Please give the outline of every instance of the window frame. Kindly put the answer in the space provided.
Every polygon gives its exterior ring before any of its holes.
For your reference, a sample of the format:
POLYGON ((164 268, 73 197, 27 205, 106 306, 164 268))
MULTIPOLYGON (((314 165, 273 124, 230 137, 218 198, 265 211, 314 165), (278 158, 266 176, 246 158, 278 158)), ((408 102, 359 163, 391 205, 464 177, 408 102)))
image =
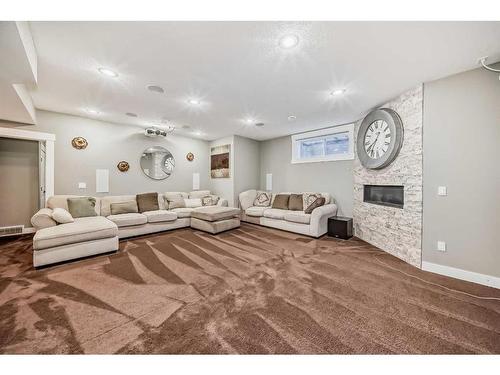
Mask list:
POLYGON ((354 123, 350 124, 340 125, 313 131, 296 134, 291 136, 292 148, 292 154, 291 163, 294 164, 306 163, 323 162, 333 161, 354 160, 354 123), (346 133, 347 131, 349 139, 348 153, 344 154, 328 155, 323 155, 319 157, 309 158, 300 158, 300 141, 311 138, 326 137, 341 133, 346 133))

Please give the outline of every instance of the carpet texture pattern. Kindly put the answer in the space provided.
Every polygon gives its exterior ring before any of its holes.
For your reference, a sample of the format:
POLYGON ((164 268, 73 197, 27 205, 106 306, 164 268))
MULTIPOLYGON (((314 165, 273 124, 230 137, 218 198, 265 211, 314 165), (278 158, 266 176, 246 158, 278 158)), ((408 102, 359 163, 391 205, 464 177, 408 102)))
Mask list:
POLYGON ((325 237, 317 239, 243 223, 241 228, 214 236, 189 229, 183 229, 121 241, 119 253, 38 270, 32 268, 31 237, 0 241, 0 353, 489 353, 500 353, 500 290, 424 272, 356 238, 346 241, 325 237))

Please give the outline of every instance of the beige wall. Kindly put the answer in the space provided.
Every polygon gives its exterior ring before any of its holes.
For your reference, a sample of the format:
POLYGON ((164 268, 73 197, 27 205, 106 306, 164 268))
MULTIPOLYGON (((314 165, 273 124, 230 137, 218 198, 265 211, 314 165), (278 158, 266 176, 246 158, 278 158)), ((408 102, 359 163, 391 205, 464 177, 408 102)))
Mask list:
POLYGON ((5 138, 0 138, 0 226, 22 225, 23 224, 27 227, 31 227, 30 220, 31 216, 38 210, 39 200, 38 188, 39 174, 38 151, 38 142, 5 138))
POLYGON ((339 215, 352 216, 353 204, 353 160, 294 164, 291 163, 291 137, 287 136, 266 141, 261 142, 260 147, 260 188, 264 190, 266 186, 266 173, 272 173, 273 177, 273 192, 276 193, 281 191, 300 192, 306 191, 325 192, 329 192, 335 200, 339 208, 339 215))
POLYGON ((208 142, 180 136, 174 134, 166 138, 150 138, 143 135, 144 128, 89 119, 80 117, 45 111, 37 111, 37 118, 38 124, 34 126, 23 126, 22 129, 41 131, 56 134, 55 151, 55 194, 78 194, 95 195, 95 169, 109 169, 109 194, 131 194, 152 191, 192 191, 192 173, 200 173, 200 189, 208 189, 209 184, 208 149, 208 142), (165 180, 154 180, 144 175, 140 167, 140 157, 144 149, 155 145, 163 146, 173 154, 176 164, 173 174, 165 180), (71 146, 71 139, 77 136, 83 136, 88 140, 89 146, 84 150, 77 150, 71 146), (130 165, 129 171, 124 173, 119 171, 116 166, 120 160, 128 161, 130 165), (195 156, 194 161, 190 162, 186 159, 187 152, 192 152, 195 156), (84 182, 88 185, 86 189, 78 189, 78 182, 84 182))
POLYGON ((500 118, 500 83, 497 75, 480 68, 425 84, 424 93, 424 176, 423 261, 498 277, 500 276, 500 118), (436 251, 438 240, 447 242, 446 252, 436 251), (438 186, 447 186, 448 196, 437 196, 438 186))
POLYGON ((259 182, 260 176, 260 142, 240 136, 234 136, 234 144, 235 152, 234 157, 235 169, 234 192, 235 206, 237 206, 239 193, 251 189, 258 189, 260 184, 259 182))

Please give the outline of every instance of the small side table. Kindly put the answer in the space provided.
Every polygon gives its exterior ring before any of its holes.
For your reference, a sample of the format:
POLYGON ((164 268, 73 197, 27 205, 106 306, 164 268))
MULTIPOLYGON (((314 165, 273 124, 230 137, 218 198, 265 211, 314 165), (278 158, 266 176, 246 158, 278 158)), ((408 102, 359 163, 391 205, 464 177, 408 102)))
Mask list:
POLYGON ((328 218, 328 235, 334 237, 346 240, 353 236, 353 219, 348 217, 334 216, 328 218))

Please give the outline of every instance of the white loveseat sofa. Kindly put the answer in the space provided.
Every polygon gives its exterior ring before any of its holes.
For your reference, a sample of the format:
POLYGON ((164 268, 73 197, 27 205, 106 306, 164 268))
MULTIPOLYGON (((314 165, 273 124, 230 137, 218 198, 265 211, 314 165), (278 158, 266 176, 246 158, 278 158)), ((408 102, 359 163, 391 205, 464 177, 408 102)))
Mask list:
MULTIPOLYGON (((73 223, 57 224, 51 217, 52 210, 56 208, 68 209, 67 198, 79 197, 74 195, 58 195, 50 197, 47 201, 46 207, 37 212, 32 218, 31 222, 37 231, 33 238, 33 265, 37 267, 60 262, 119 250, 119 239, 185 227, 189 227, 191 222, 191 213, 198 208, 180 208, 169 210, 166 202, 166 197, 199 198, 210 195, 210 191, 181 192, 169 192, 162 194, 158 193, 158 202, 159 210, 140 213, 127 213, 116 215, 111 215, 111 203, 125 202, 136 199, 136 195, 130 195, 95 197, 96 201, 95 209, 97 216, 75 218, 73 223)), ((227 200, 219 199, 217 206, 228 206, 227 200)))
POLYGON ((242 211, 241 220, 247 222, 301 234, 317 238, 323 235, 327 232, 328 218, 337 214, 337 206, 331 202, 332 199, 329 193, 320 193, 325 199, 325 205, 315 208, 311 214, 307 214, 302 211, 296 211, 272 208, 272 203, 277 194, 303 194, 301 193, 292 193, 286 192, 273 194, 272 198, 271 205, 267 207, 258 207, 253 205, 258 193, 258 190, 249 190, 239 194, 239 199, 240 207, 242 211))

